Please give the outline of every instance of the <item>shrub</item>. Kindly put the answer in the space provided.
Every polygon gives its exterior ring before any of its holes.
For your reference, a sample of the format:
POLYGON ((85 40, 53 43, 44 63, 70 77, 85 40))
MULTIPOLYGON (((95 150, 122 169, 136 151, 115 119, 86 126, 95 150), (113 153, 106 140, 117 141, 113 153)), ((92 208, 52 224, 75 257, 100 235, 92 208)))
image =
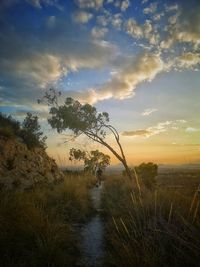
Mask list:
MULTIPOLYGON (((147 163, 143 163, 137 166, 133 169, 134 168, 130 168, 130 170, 132 173, 134 178, 140 179, 140 180, 147 189, 151 190, 155 189, 156 181, 155 177, 158 175, 158 165, 151 162, 147 163), (136 173, 138 177, 135 177, 135 175, 136 173)), ((122 175, 125 176, 126 176, 126 172, 124 171, 122 171, 122 175)))
POLYGON ((19 133, 20 129, 20 123, 14 119, 10 116, 2 115, 4 114, 0 113, 0 135, 1 135, 8 138, 14 138, 19 133))
POLYGON ((0 128, 0 136, 1 136, 5 137, 9 139, 13 139, 15 136, 15 134, 13 130, 10 126, 7 126, 3 128, 0 128))
POLYGON ((22 139, 29 149, 31 149, 37 147, 46 148, 46 146, 45 142, 47 137, 43 136, 43 132, 41 132, 41 127, 38 122, 38 117, 34 116, 30 113, 28 113, 21 126, 19 122, 12 118, 12 116, 7 116, 0 113, 0 135, 10 139, 12 138, 19 137, 22 139))
POLYGON ((156 182, 155 178, 158 174, 158 168, 157 164, 155 164, 150 162, 148 163, 143 163, 136 167, 136 172, 139 176, 144 184, 146 188, 150 189, 151 190, 155 188, 156 182))
POLYGON ((20 136, 26 144, 30 149, 33 148, 38 147, 45 148, 46 146, 45 141, 47 137, 45 136, 43 136, 43 132, 39 131, 41 130, 41 127, 38 122, 38 118, 37 116, 33 116, 31 113, 27 113, 27 115, 22 124, 22 128, 20 132, 20 136))

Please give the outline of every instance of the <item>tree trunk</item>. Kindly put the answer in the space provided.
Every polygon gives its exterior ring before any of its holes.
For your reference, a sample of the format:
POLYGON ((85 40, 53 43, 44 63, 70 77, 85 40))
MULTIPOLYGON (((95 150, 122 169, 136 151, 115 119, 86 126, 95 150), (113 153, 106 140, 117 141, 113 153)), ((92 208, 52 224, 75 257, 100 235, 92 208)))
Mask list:
POLYGON ((129 167, 128 166, 123 150, 120 143, 118 142, 120 141, 117 142, 120 148, 121 154, 121 156, 108 144, 102 139, 100 139, 100 140, 99 144, 100 143, 109 149, 118 160, 122 163, 124 167, 128 177, 129 177, 130 180, 133 180, 134 178, 134 177, 129 167))
POLYGON ((125 169, 126 173, 130 180, 133 180, 134 177, 129 167, 128 166, 126 161, 124 160, 121 161, 125 169))

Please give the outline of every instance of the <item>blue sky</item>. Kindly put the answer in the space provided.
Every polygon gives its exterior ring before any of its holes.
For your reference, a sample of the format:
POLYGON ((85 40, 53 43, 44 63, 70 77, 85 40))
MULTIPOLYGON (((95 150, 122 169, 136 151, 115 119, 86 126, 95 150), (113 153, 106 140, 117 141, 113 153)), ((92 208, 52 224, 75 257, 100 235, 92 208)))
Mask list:
POLYGON ((56 145, 60 142, 59 136, 51 132, 45 121, 49 108, 37 104, 37 99, 44 94, 45 90, 52 86, 61 90, 63 96, 71 96, 82 102, 88 102, 94 105, 101 111, 108 111, 113 124, 120 132, 122 141, 128 156, 128 160, 132 163, 149 160, 165 163, 198 162, 200 161, 200 121, 199 117, 200 83, 199 73, 200 59, 200 4, 199 0, 187 1, 113 0, 73 0, 69 1, 49 0, 2 0, 0 6, 0 110, 22 120, 28 110, 39 116, 46 134, 48 135, 49 153, 53 155, 58 154, 66 155, 66 149, 56 145))

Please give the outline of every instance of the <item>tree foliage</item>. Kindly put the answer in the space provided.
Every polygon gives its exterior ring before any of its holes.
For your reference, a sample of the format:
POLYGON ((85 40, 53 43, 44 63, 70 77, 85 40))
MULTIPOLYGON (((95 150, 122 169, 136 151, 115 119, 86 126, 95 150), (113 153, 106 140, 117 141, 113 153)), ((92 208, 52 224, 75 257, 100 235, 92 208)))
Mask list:
POLYGON ((79 149, 72 148, 71 150, 70 148, 70 155, 69 159, 71 160, 82 161, 84 162, 84 171, 87 171, 93 174, 95 174, 97 170, 98 169, 105 170, 106 167, 110 165, 110 156, 103 153, 98 150, 94 150, 89 152, 83 151, 82 151, 79 149))
POLYGON ((41 131, 41 127, 38 122, 38 117, 31 114, 32 113, 27 113, 27 115, 22 124, 22 128, 20 134, 20 136, 27 145, 29 149, 30 148, 38 147, 45 148, 46 146, 45 141, 47 137, 45 136, 43 136, 43 132, 41 131))
POLYGON ((8 137, 13 138, 13 137, 18 135, 20 131, 20 123, 14 119, 11 115, 7 116, 1 113, 0 114, 0 134, 6 137, 8 137))
POLYGON ((54 89, 50 89, 39 102, 44 101, 50 106, 50 112, 51 117, 48 121, 52 128, 57 130, 58 134, 64 132, 67 130, 71 130, 75 138, 83 134, 87 136, 90 139, 108 148, 119 161, 121 161, 124 166, 128 176, 131 178, 133 177, 127 164, 123 149, 120 142, 120 137, 117 131, 109 122, 109 114, 106 112, 98 112, 96 108, 89 104, 82 104, 78 101, 70 97, 66 98, 63 104, 59 104, 59 100, 60 92, 56 92, 54 89), (116 143, 118 150, 115 149, 107 142, 106 137, 108 133, 112 134, 116 143))
POLYGON ((143 182, 146 187, 151 190, 155 187, 156 182, 155 178, 158 174, 158 165, 151 162, 147 163, 143 163, 138 166, 135 168, 137 173, 143 182))
POLYGON ((0 134, 6 136, 4 137, 13 138, 18 137, 22 139, 29 149, 30 148, 38 147, 45 148, 46 146, 45 141, 47 136, 43 136, 43 132, 41 131, 41 127, 38 122, 38 117, 31 114, 32 113, 27 113, 27 114, 24 120, 21 124, 11 116, 7 116, 0 113, 0 134))

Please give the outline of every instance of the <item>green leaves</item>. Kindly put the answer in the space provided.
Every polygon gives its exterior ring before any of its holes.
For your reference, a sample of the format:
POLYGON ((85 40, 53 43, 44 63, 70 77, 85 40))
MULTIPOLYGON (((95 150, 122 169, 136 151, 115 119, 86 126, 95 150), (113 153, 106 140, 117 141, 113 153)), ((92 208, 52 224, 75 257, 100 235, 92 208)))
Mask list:
POLYGON ((84 162, 84 170, 93 173, 95 173, 98 168, 99 168, 102 170, 103 170, 108 166, 110 165, 110 156, 103 153, 98 150, 96 150, 88 152, 82 151, 79 149, 72 148, 71 150, 70 148, 70 155, 69 160, 73 160, 82 161, 84 162))
POLYGON ((80 160, 85 160, 86 154, 86 152, 85 151, 81 151, 80 149, 71 148, 73 149, 70 149, 70 153, 69 153, 70 155, 69 160, 71 161, 75 160, 82 161, 80 160))
POLYGON ((51 106, 50 111, 51 118, 48 121, 52 128, 57 130, 58 134, 68 129, 73 132, 75 136, 79 135, 83 133, 87 134, 88 133, 98 135, 105 139, 106 130, 101 129, 106 127, 106 124, 109 120, 109 116, 107 112, 98 113, 95 107, 89 104, 82 104, 78 101, 70 97, 66 98, 63 105, 58 105, 56 92, 51 91, 50 93, 46 93, 44 97, 47 103, 51 106))
POLYGON ((1 134, 9 138, 20 137, 24 142, 29 149, 37 147, 46 148, 46 143, 45 145, 46 137, 47 136, 43 136, 43 131, 42 133, 41 128, 38 122, 38 118, 37 116, 33 116, 31 113, 27 113, 27 115, 23 122, 21 124, 10 116, 6 116, 0 113, 0 130, 1 134))
MULTIPOLYGON (((116 158, 122 162, 130 179, 132 179, 132 175, 129 170, 128 166, 123 149, 120 142, 120 137, 116 129, 112 125, 108 124, 109 120, 109 114, 106 112, 97 112, 97 109, 93 106, 89 104, 82 104, 70 97, 66 98, 63 105, 58 103, 58 97, 61 95, 54 90, 55 89, 50 89, 50 92, 46 92, 43 98, 43 102, 44 101, 51 107, 50 112, 51 117, 48 121, 52 128, 57 130, 58 133, 61 133, 67 130, 71 130, 75 138, 83 134, 89 138, 89 139, 102 145, 111 151, 111 152, 116 158), (119 153, 105 140, 107 132, 111 133, 119 149, 119 153)), ((107 159, 105 164, 108 164, 109 160, 107 159)), ((89 165, 90 165, 90 158, 89 165)))
POLYGON ((29 148, 39 147, 46 148, 46 146, 45 142, 47 137, 45 136, 43 136, 43 132, 41 131, 41 127, 38 122, 38 118, 37 116, 33 116, 31 113, 27 113, 27 115, 22 124, 22 127, 20 131, 20 136, 29 148))

